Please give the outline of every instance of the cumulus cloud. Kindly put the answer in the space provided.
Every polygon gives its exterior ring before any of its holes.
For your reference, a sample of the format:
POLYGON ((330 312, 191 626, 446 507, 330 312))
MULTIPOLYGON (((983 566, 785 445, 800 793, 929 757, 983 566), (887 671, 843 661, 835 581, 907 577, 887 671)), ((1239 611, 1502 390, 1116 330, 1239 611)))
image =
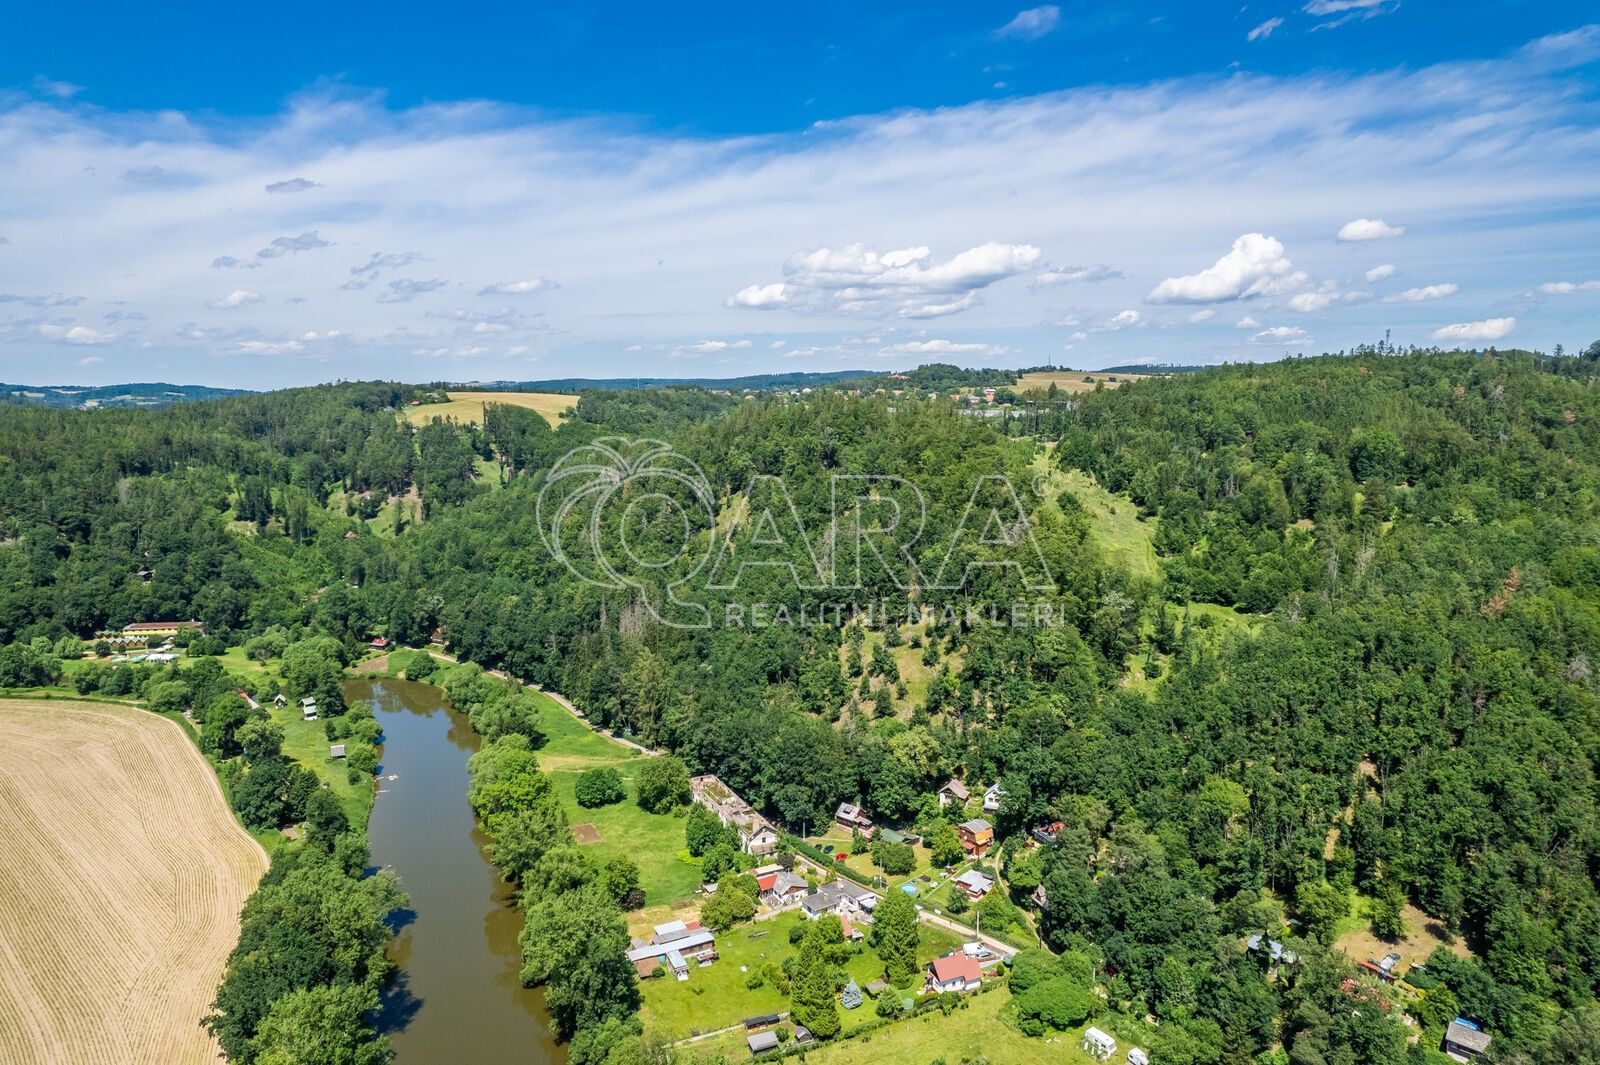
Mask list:
POLYGON ((84 91, 83 87, 64 80, 53 79, 41 74, 35 76, 32 81, 32 86, 36 92, 63 100, 70 99, 84 91))
POLYGON ((1269 38, 1271 34, 1284 24, 1284 19, 1280 17, 1273 17, 1256 26, 1247 33, 1247 41, 1253 42, 1259 39, 1269 38))
POLYGON ((1048 34, 1058 27, 1060 20, 1060 8, 1055 5, 1045 5, 1038 7, 1024 10, 1015 15, 1009 22, 995 31, 994 36, 1000 39, 1017 39, 1029 41, 1036 40, 1048 34))
POLYGON ((1381 264, 1366 271, 1364 276, 1367 282, 1372 283, 1392 277, 1397 273, 1397 267, 1393 264, 1381 264))
POLYGON ((1291 344, 1308 342, 1310 338, 1306 331, 1297 327, 1291 327, 1279 326, 1266 329, 1254 334, 1250 339, 1252 343, 1273 344, 1291 344))
POLYGON ((443 287, 448 283, 444 280, 435 278, 426 280, 398 279, 389 282, 388 291, 379 295, 377 299, 381 303, 393 303, 408 302, 419 296, 443 287))
POLYGON ((301 252, 315 250, 331 246, 331 242, 322 239, 317 231, 311 231, 292 237, 277 237, 270 242, 269 246, 257 252, 257 259, 270 259, 301 252))
POLYGON ((263 187, 268 194, 284 194, 301 192, 320 187, 320 183, 309 179, 298 177, 290 179, 268 183, 263 187))
POLYGON ((1393 226, 1381 219, 1360 218, 1350 221, 1340 228, 1337 234, 1337 240, 1341 242, 1356 242, 1395 238, 1405 235, 1406 226, 1393 226))
POLYGON ((1543 283, 1538 289, 1543 293, 1553 295, 1565 295, 1580 291, 1600 291, 1600 280, 1590 280, 1585 282, 1575 283, 1566 281, 1543 283))
POLYGON ((1229 251, 1210 267, 1196 274, 1166 278, 1152 290, 1145 299, 1155 303, 1208 303, 1281 293, 1304 283, 1306 274, 1294 271, 1281 242, 1259 233, 1248 233, 1237 238, 1229 251))
POLYGON ((1448 325, 1435 330, 1431 335, 1434 340, 1453 342, 1496 341, 1507 335, 1516 327, 1517 318, 1508 316, 1448 325))
POLYGON ((478 291, 479 296, 504 295, 528 295, 560 287, 555 282, 542 277, 529 280, 505 281, 493 283, 478 291))
POLYGON ((117 339, 115 335, 101 332, 81 325, 70 325, 47 323, 38 327, 38 334, 48 340, 77 345, 94 345, 105 344, 117 339))
POLYGON ((1126 309, 1115 314, 1099 327, 1099 331, 1110 332, 1115 332, 1132 327, 1142 324, 1143 318, 1139 311, 1131 309, 1126 309))
POLYGON ((886 346, 880 349, 879 354, 888 356, 897 355, 975 355, 985 357, 994 357, 1008 353, 1010 349, 992 344, 972 342, 959 342, 943 339, 931 339, 916 341, 908 341, 886 346))
POLYGON ((1195 311, 1189 315, 1187 320, 1191 323, 1200 323, 1208 321, 1212 319, 1216 316, 1216 311, 1208 308, 1195 311))
POLYGON ((1386 298, 1385 302, 1420 302, 1447 297, 1456 294, 1459 290, 1459 285, 1455 283, 1441 283, 1431 285, 1411 288, 1386 298))
POLYGON ((87 367, 104 363, 105 359, 99 356, 87 356, 78 360, 76 364, 81 367, 87 367))
POLYGON ((244 290, 234 290, 224 297, 210 304, 214 309, 232 309, 246 306, 260 302, 262 298, 258 293, 244 290))
POLYGON ((1337 302, 1340 296, 1335 292, 1321 291, 1298 293, 1288 301, 1291 309, 1301 313, 1312 313, 1323 310, 1337 302))
POLYGON ((1236 323, 1236 328, 1243 329, 1254 329, 1259 328, 1260 322, 1252 316, 1246 315, 1239 319, 1236 323))
POLYGON ((1032 284, 1039 287, 1045 287, 1078 282, 1099 282, 1123 277, 1123 273, 1104 264, 1097 263, 1087 266, 1044 267, 1034 275, 1032 284))
POLYGON ((724 301, 728 307, 751 309, 789 307, 819 313, 910 318, 928 318, 952 314, 976 305, 981 289, 1031 269, 1041 256, 1039 247, 991 242, 963 251, 945 262, 933 262, 929 247, 906 248, 880 254, 859 242, 836 250, 826 247, 795 252, 784 264, 785 281, 747 286, 724 301))

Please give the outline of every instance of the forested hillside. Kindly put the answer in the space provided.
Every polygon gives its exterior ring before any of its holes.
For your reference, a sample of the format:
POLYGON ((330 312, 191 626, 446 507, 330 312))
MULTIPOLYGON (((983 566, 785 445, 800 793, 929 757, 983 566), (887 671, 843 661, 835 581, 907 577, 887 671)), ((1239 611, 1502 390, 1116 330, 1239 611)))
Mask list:
MULTIPOLYGON (((1600 347, 1583 356, 1378 352, 1215 369, 1036 402, 1027 419, 964 418, 946 401, 835 393, 738 401, 691 390, 588 393, 557 430, 529 410, 491 407, 481 430, 436 420, 413 431, 393 413, 414 395, 407 385, 357 384, 224 399, 155 412, 0 410, 0 647, 0 686, 18 685, 61 640, 149 618, 199 618, 222 645, 331 637, 347 661, 375 635, 418 646, 438 632, 456 655, 562 691, 598 723, 678 754, 694 772, 713 772, 787 828, 827 821, 841 800, 931 837, 950 828, 933 794, 949 777, 1004 787, 996 827, 1008 905, 991 916, 1091 964, 1114 1016, 1161 1021, 1151 1044, 1158 1062, 1392 1063, 1435 1060, 1441 1027, 1459 1013, 1495 1033, 1497 1056, 1541 1064, 1576 1060, 1600 1030, 1600 680, 1600 347), (812 560, 796 537, 773 549, 752 516, 793 512, 818 543, 891 545, 869 499, 838 509, 835 475, 894 475, 920 487, 928 521, 912 552, 920 574, 938 573, 952 541, 959 586, 904 585, 892 561, 864 566, 860 586, 802 589, 775 567, 742 572, 735 590, 701 590, 718 624, 687 629, 654 622, 637 589, 581 580, 548 550, 538 502, 563 454, 611 437, 659 438, 703 472, 717 499, 716 525, 695 544, 805 568, 812 560), (1410 982, 1424 993, 1404 1002, 1364 991, 1346 937, 1369 922, 1381 939, 1403 938, 1420 909, 1441 946, 1410 982), (984 477, 1014 484, 1023 514, 991 541, 961 523, 984 477), (1255 932, 1288 940, 1300 964, 1273 976, 1242 945, 1255 932), (1118 534, 1150 538, 1152 572, 1127 571, 1103 520, 1120 507, 1118 534), (1031 589, 1016 567, 968 565, 1014 559, 1028 533, 1055 582, 1031 589), (729 598, 781 608, 805 624, 727 624, 729 598), (1006 623, 1015 602, 1049 608, 1050 624, 1006 623), (1058 822, 1049 846, 1024 847, 1033 829, 1058 822)), ((629 531, 644 543, 672 543, 666 516, 629 531)))

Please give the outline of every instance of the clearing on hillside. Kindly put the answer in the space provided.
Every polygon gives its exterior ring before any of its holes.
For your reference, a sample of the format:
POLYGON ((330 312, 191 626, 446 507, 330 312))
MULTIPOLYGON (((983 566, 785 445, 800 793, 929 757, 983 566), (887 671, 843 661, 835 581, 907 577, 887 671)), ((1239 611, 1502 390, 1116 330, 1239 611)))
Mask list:
POLYGON ((553 427, 558 425, 561 413, 576 406, 578 398, 574 395, 550 393, 517 392, 449 391, 449 402, 406 407, 402 414, 412 425, 422 425, 436 417, 451 419, 464 424, 478 424, 482 422, 484 403, 494 403, 531 409, 542 415, 553 427))
POLYGON ((201 1026, 238 933, 238 914, 268 865, 264 852, 234 820, 210 767, 175 722, 130 707, 58 701, 0 700, 0 936, 0 1060, 12 1065, 62 1065, 79 1062, 215 1063, 221 1056, 216 1042, 201 1026))
POLYGON ((1145 375, 1122 373, 1087 372, 1062 370, 1032 372, 1021 375, 1016 391, 1046 390, 1054 383, 1060 392, 1073 393, 1092 391, 1096 386, 1103 383, 1107 388, 1114 388, 1125 382, 1142 379, 1145 375))

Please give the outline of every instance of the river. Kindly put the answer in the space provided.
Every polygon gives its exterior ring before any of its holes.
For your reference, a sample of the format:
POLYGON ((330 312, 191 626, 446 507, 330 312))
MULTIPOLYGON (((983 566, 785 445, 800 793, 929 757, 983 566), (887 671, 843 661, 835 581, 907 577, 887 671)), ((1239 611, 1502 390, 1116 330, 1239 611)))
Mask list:
POLYGON ((449 708, 442 690, 430 685, 382 678, 350 681, 344 689, 348 700, 372 700, 384 731, 379 788, 368 831, 374 865, 393 867, 411 898, 411 911, 404 917, 390 951, 400 971, 385 999, 379 1026, 392 1037, 398 1065, 536 1065, 566 1062, 566 1052, 551 1037, 540 991, 522 988, 519 978, 521 916, 514 903, 514 892, 488 860, 485 839, 469 806, 467 760, 481 745, 465 716, 449 708))

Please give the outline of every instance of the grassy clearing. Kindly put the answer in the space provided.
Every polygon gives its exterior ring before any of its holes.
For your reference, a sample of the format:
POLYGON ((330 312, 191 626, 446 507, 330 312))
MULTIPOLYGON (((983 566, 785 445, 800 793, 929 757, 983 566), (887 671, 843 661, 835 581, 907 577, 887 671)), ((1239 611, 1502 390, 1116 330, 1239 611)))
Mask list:
POLYGON ((600 832, 600 841, 583 847, 599 863, 621 855, 637 863, 648 906, 669 905, 691 897, 700 885, 699 867, 678 857, 686 848, 683 818, 649 813, 637 806, 634 780, 645 756, 593 731, 548 697, 534 691, 542 706, 541 729, 546 739, 538 752, 540 765, 555 784, 565 804, 571 824, 590 823, 600 832), (623 777, 628 796, 623 802, 589 810, 578 805, 575 798, 576 779, 584 770, 604 766, 615 767, 623 777))
POLYGON ((558 425, 562 413, 575 407, 577 403, 577 396, 551 393, 451 391, 448 402, 407 407, 402 412, 403 417, 413 425, 423 425, 435 417, 451 419, 464 424, 482 424, 484 403, 493 403, 526 408, 541 414, 552 426, 558 425))
POLYGON ((1049 477, 1052 497, 1064 490, 1071 491, 1092 518, 1091 537, 1112 559, 1138 578, 1153 579, 1160 573, 1153 544, 1155 524, 1140 517, 1136 504, 1129 498, 1112 493, 1098 484, 1092 475, 1076 470, 1063 470, 1050 465, 1051 453, 1045 450, 1036 461, 1036 469, 1049 477))
MULTIPOLYGON (((648 1030, 676 1039, 737 1024, 745 1017, 788 1010, 788 998, 768 983, 754 989, 744 986, 748 974, 740 966, 752 971, 769 962, 781 967, 784 959, 798 952, 789 941, 790 930, 806 920, 793 910, 770 920, 738 926, 717 936, 719 959, 707 968, 692 967, 687 982, 665 977, 642 982, 643 1001, 642 1016, 648 1030)), ((918 959, 922 964, 961 945, 957 937, 945 930, 919 925, 918 959)), ((843 965, 846 975, 863 987, 882 976, 883 962, 875 952, 864 946, 843 965)), ((855 1011, 840 1010, 846 1032, 875 1019, 870 1000, 855 1011)))
POLYGON ((236 823, 209 766, 180 726, 131 707, 76 701, 0 701, 0 888, 0 940, 8 963, 0 965, 0 1062, 147 1061, 194 1065, 219 1061, 217 1044, 200 1026, 238 932, 238 912, 267 866, 265 854, 236 823))
MULTIPOLYGON (((1011 996, 1002 990, 967 997, 965 1007, 945 1016, 936 1009, 851 1041, 834 1043, 807 1054, 808 1065, 833 1065, 869 1061, 877 1065, 926 1065, 934 1061, 958 1062, 983 1060, 1012 1065, 1094 1065, 1094 1060, 1079 1049, 1082 1029, 1039 1038, 1026 1037, 1009 1025, 1003 1015, 1011 996)), ((1123 1060, 1126 1048, 1121 1044, 1115 1060, 1123 1060)))
POLYGON ((1403 911, 1407 935, 1395 943, 1380 940, 1372 933, 1369 922, 1373 899, 1353 892, 1350 914, 1338 924, 1335 947, 1356 961, 1379 960, 1392 951, 1401 955, 1401 972, 1424 961, 1441 945, 1461 958, 1471 958, 1472 954, 1464 940, 1458 936, 1451 942, 1441 922, 1408 903, 1403 911))
POLYGON ((1016 391, 1046 390, 1054 383, 1060 392, 1071 393, 1088 392, 1103 384, 1106 388, 1115 388, 1126 382, 1142 379, 1146 375, 1128 374, 1106 374, 1098 372, 1057 370, 1033 372, 1021 375, 1016 391))

